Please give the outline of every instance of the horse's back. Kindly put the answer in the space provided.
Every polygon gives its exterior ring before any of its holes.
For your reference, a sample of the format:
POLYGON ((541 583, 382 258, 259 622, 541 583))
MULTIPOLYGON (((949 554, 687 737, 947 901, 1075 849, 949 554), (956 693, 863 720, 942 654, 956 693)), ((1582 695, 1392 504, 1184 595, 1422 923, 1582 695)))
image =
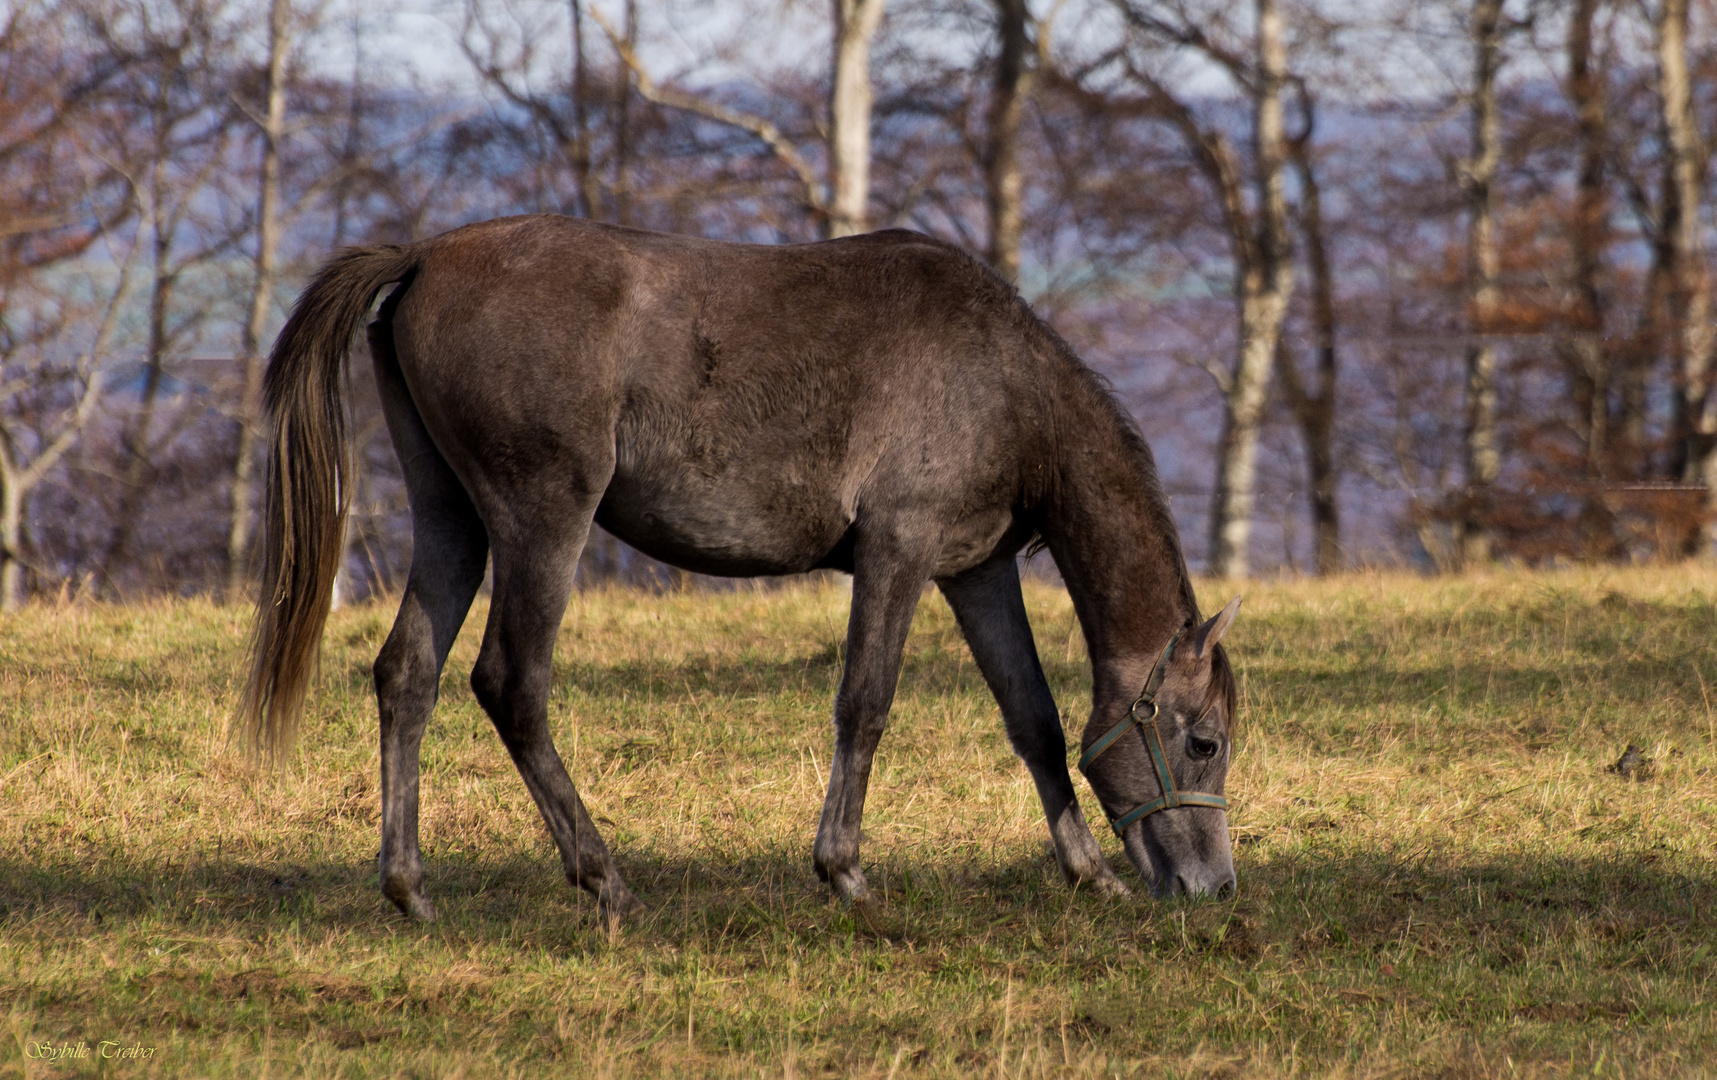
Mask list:
POLYGON ((609 227, 562 218, 536 217, 485 223, 427 241, 423 259, 394 316, 395 343, 412 397, 441 450, 489 517, 543 486, 602 492, 598 521, 639 548, 680 565, 717 574, 782 573, 839 563, 844 540, 862 520, 893 514, 936 519, 955 563, 1008 540, 1015 509, 1044 472, 1048 432, 1042 350, 1029 340, 1034 321, 1007 287, 963 253, 924 236, 895 232, 800 246, 737 245, 609 227))

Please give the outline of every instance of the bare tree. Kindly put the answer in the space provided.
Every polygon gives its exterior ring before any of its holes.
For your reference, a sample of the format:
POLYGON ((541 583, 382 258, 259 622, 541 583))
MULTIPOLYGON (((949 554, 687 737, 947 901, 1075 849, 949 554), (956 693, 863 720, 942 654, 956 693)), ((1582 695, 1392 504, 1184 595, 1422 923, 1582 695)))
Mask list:
POLYGON ((1029 31, 1031 19, 1026 0, 995 0, 998 48, 984 155, 985 193, 989 230, 986 257, 996 271, 1011 282, 1019 275, 1022 222, 1023 182, 1019 157, 1019 139, 1021 124, 1033 84, 1029 31))
POLYGON ((1595 47, 1594 27, 1601 0, 1576 0, 1569 19, 1565 46, 1568 66, 1566 93, 1574 108, 1577 149, 1573 219, 1571 223, 1572 270, 1566 339, 1563 348, 1571 383, 1576 432, 1583 438, 1585 477, 1590 487, 1584 502, 1583 517, 1588 551, 1608 557, 1617 556, 1605 486, 1612 477, 1610 402, 1612 378, 1605 332, 1605 300, 1600 286, 1605 248, 1609 242, 1606 160, 1609 151, 1604 81, 1595 47))
POLYGON ((1207 365, 1222 392, 1224 409, 1210 527, 1210 571, 1225 577, 1245 577, 1248 570, 1260 427, 1265 411, 1269 383, 1293 285, 1292 245, 1284 176, 1288 155, 1282 96, 1288 74, 1282 20, 1277 0, 1254 0, 1251 33, 1232 28, 1214 13, 1208 22, 1195 19, 1186 5, 1116 0, 1121 15, 1148 46, 1194 51, 1220 66, 1244 92, 1251 106, 1252 145, 1250 186, 1240 155, 1219 122, 1202 120, 1190 99, 1124 49, 1111 54, 1147 96, 1142 106, 1178 131, 1217 197, 1234 264, 1234 289, 1238 319, 1238 352, 1231 366, 1207 365))
POLYGON ((24 599, 24 570, 32 562, 26 550, 25 508, 32 491, 49 475, 89 427, 102 393, 106 356, 129 283, 131 251, 109 253, 117 267, 117 279, 91 289, 98 301, 83 306, 70 299, 63 280, 58 288, 44 284, 42 275, 86 254, 102 237, 112 238, 133 207, 118 176, 85 152, 86 124, 104 102, 105 84, 115 69, 70 41, 62 19, 68 13, 48 4, 13 6, 0 25, 0 610, 14 610, 24 599))
POLYGON ((1468 22, 1474 57, 1470 103, 1470 152, 1461 169, 1467 203, 1468 235, 1466 287, 1470 340, 1466 352, 1466 395, 1464 437, 1465 480, 1458 543, 1463 565, 1478 566, 1491 560, 1491 543, 1486 519, 1492 487, 1500 471, 1500 456, 1496 443, 1496 363, 1489 335, 1498 301, 1498 255, 1495 236, 1493 185, 1500 153, 1500 134, 1495 85, 1500 56, 1502 0, 1475 0, 1468 22))
POLYGON ((242 387, 238 413, 238 440, 231 483, 231 517, 227 548, 226 598, 234 599, 244 595, 252 520, 253 477, 260 412, 263 368, 262 340, 276 284, 279 238, 280 160, 287 108, 287 63, 292 41, 292 0, 270 0, 265 112, 258 118, 262 143, 257 200, 253 289, 241 344, 242 387))
POLYGON ((1297 222, 1310 272, 1311 310, 1315 381, 1309 386, 1302 376, 1285 335, 1278 337, 1277 370, 1283 394, 1300 428, 1309 482, 1315 571, 1319 575, 1337 574, 1344 566, 1337 498, 1338 476, 1335 457, 1335 428, 1338 367, 1335 286, 1322 204, 1321 184, 1313 157, 1316 108, 1310 91, 1301 80, 1297 85, 1302 121, 1300 130, 1288 139, 1289 154, 1299 186, 1297 222))
POLYGON ((122 269, 105 302, 95 313, 97 321, 90 345, 67 360, 58 357, 64 323, 37 328, 37 336, 21 338, 8 332, 0 334, 0 410, 0 611, 15 610, 23 601, 23 570, 31 564, 25 552, 24 521, 25 502, 31 491, 51 473, 90 426, 105 388, 108 356, 120 307, 130 285, 131 252, 116 256, 122 269))
MULTIPOLYGON (((467 0, 460 40, 465 55, 484 82, 529 119, 529 138, 545 143, 530 150, 545 159, 558 155, 567 172, 561 185, 545 175, 536 188, 548 207, 586 218, 602 217, 605 196, 598 167, 592 129, 592 80, 585 39, 586 0, 566 0, 566 26, 572 62, 566 80, 549 91, 532 86, 532 77, 550 28, 551 8, 493 4, 487 0, 467 0)), ((546 159, 539 165, 547 173, 550 164, 546 159)), ((508 127, 505 122, 490 127, 508 127)))
POLYGON ((834 36, 829 138, 829 152, 831 177, 827 235, 833 238, 867 232, 869 199, 873 90, 870 72, 871 46, 882 17, 886 0, 834 0, 834 36))
MULTIPOLYGON (((1688 64, 1689 0, 1661 0, 1653 15, 1663 138, 1663 193, 1659 214, 1669 258, 1667 303, 1663 307, 1665 334, 1676 375, 1675 415, 1672 424, 1677 472, 1683 483, 1706 486, 1706 514, 1717 513, 1717 399, 1712 393, 1713 346, 1717 344, 1717 327, 1713 327, 1709 277, 1702 236, 1703 181, 1708 151, 1693 114, 1693 87, 1688 64)), ((1689 555, 1713 547, 1713 535, 1690 531, 1682 550, 1689 555)))
MULTIPOLYGON (((630 225, 633 219, 632 173, 634 148, 634 123, 632 100, 634 90, 632 69, 622 62, 615 67, 614 106, 614 219, 617 224, 630 225)), ((624 9, 625 15, 620 37, 628 49, 635 54, 638 31, 637 0, 625 0, 624 9)))
POLYGON ((174 438, 174 417, 162 424, 158 411, 170 353, 198 332, 209 311, 206 303, 188 302, 179 289, 188 273, 230 250, 239 232, 210 209, 211 188, 229 180, 229 153, 235 128, 227 81, 233 52, 233 30, 217 0, 175 0, 162 4, 138 2, 118 7, 94 28, 105 49, 125 63, 126 74, 120 86, 132 108, 117 116, 109 132, 109 153, 121 159, 146 231, 149 289, 144 363, 136 408, 127 416, 120 434, 124 463, 108 541, 97 560, 96 573, 112 589, 115 569, 136 534, 157 452, 174 438))
POLYGON ((597 8, 590 11, 634 77, 639 97, 664 107, 679 110, 746 132, 761 141, 798 181, 801 206, 819 221, 823 235, 830 237, 850 235, 868 230, 871 121, 874 93, 870 73, 870 50, 881 21, 886 0, 834 0, 833 64, 825 151, 829 162, 826 182, 793 138, 768 117, 722 103, 709 96, 658 84, 637 55, 634 32, 622 35, 597 8))

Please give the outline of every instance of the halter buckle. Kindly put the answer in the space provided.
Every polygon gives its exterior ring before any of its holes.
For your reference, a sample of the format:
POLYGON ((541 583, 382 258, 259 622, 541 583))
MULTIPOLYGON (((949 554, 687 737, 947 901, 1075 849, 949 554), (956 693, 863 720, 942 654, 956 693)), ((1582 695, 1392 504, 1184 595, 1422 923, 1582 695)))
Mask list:
POLYGON ((1176 786, 1162 747, 1157 722, 1160 710, 1154 699, 1183 630, 1169 640, 1152 671, 1142 693, 1122 720, 1092 744, 1081 756, 1078 766, 1082 773, 1088 773, 1089 766, 1135 724, 1139 726, 1162 792, 1160 797, 1135 807, 1118 817, 1110 817, 1112 827, 1118 836, 1131 824, 1161 810, 1190 806, 1227 810, 1228 802, 1224 796, 1201 792, 1182 792, 1176 786))

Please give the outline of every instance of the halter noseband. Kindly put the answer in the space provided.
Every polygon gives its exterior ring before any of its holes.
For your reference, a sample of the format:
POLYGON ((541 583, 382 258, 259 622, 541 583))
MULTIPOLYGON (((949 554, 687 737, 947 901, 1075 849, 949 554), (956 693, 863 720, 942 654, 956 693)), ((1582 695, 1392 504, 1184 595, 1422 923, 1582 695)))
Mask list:
POLYGON ((1124 718, 1092 744, 1079 758, 1078 769, 1088 775, 1088 767, 1133 725, 1138 724, 1151 758, 1162 792, 1160 797, 1137 806, 1110 822, 1118 836, 1130 825, 1158 811, 1186 806, 1227 809, 1228 801, 1221 795, 1199 792, 1182 791, 1177 788, 1161 744, 1157 721, 1159 711, 1154 700, 1179 641, 1185 631, 1181 630, 1172 636, 1160 656, 1140 696, 1124 718))

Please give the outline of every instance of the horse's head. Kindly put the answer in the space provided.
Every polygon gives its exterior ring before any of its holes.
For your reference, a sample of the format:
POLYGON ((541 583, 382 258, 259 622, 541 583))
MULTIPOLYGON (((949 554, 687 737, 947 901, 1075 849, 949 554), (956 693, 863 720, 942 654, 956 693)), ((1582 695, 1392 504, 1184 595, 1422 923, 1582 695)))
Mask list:
POLYGON ((1085 750, 1080 763, 1110 820, 1121 836, 1126 854, 1159 898, 1180 894, 1221 896, 1232 892, 1236 885, 1223 791, 1230 761, 1236 699, 1234 675, 1220 644, 1240 605, 1238 596, 1216 616, 1177 635, 1157 661, 1138 701, 1127 718, 1094 715, 1083 739, 1085 750))

